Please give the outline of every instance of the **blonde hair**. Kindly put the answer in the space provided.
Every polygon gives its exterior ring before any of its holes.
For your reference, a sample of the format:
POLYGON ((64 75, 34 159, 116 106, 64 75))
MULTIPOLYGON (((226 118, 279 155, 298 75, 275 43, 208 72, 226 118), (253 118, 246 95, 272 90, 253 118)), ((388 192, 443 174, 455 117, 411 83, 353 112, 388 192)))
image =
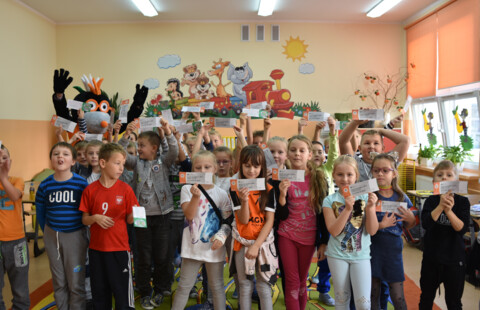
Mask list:
POLYGON ((219 132, 212 128, 208 133, 208 135, 213 136, 218 136, 219 139, 222 140, 222 137, 220 133, 219 132))
MULTIPOLYGON (((316 169, 316 165, 313 161, 309 160, 307 163, 307 167, 308 175, 310 176, 309 193, 308 199, 310 203, 311 208, 319 215, 322 211, 322 203, 324 199, 328 194, 328 184, 324 173, 322 170, 316 169)), ((312 143, 310 139, 304 135, 295 135, 289 139, 287 150, 289 149, 291 144, 294 140, 298 140, 307 144, 310 153, 312 151, 312 143)))
MULTIPOLYGON (((192 166, 192 170, 193 172, 194 165, 196 160, 201 157, 204 158, 210 158, 214 167, 217 168, 217 164, 215 155, 211 152, 206 150, 199 150, 193 155, 191 160, 192 166)), ((215 184, 216 178, 215 173, 213 176, 213 181, 215 184)))
POLYGON ((234 173, 233 172, 233 168, 234 162, 233 153, 231 149, 227 147, 223 146, 219 146, 213 150, 213 153, 215 156, 219 153, 225 153, 230 159, 232 163, 230 166, 229 176, 230 175, 231 177, 234 173))
MULTIPOLYGON (((270 147, 271 143, 279 142, 283 142, 285 145, 285 151, 288 152, 288 146, 289 142, 283 137, 278 136, 274 136, 269 139, 267 143, 267 146, 270 147)), ((287 158, 284 163, 285 167, 290 170, 291 166, 290 162, 287 158)))
POLYGON ((356 175, 356 179, 358 182, 359 176, 359 174, 358 165, 356 161, 352 156, 348 155, 341 155, 334 161, 334 165, 332 175, 336 174, 335 173, 335 171, 338 165, 342 164, 346 164, 351 166, 354 168, 356 175))

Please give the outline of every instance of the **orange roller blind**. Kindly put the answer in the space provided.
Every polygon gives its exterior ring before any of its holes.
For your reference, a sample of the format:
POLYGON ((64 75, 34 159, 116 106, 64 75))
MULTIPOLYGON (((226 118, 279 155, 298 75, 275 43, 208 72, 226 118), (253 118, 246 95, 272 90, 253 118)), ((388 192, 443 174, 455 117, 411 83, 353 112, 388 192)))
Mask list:
POLYGON ((436 89, 436 16, 435 14, 407 29, 407 54, 409 78, 408 85, 408 94, 415 98, 435 96, 436 89), (414 68, 409 64, 414 64, 414 68))
POLYGON ((446 88, 480 81, 480 0, 458 0, 437 13, 438 17, 438 89, 446 88))

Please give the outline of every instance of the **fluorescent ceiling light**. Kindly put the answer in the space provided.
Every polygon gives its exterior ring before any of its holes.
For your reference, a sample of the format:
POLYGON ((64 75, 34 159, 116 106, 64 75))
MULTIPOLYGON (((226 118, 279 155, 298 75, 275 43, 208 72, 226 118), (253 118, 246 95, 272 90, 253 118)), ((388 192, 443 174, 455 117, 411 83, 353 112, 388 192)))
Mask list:
POLYGON ((150 1, 151 0, 132 0, 132 1, 142 13, 145 16, 151 17, 159 15, 157 11, 150 1))
POLYGON ((263 16, 268 16, 272 15, 276 1, 277 0, 260 0, 260 3, 258 11, 258 15, 263 16))
POLYGON ((368 17, 375 18, 381 16, 392 8, 400 2, 402 1, 400 0, 381 0, 375 7, 370 10, 367 14, 368 17))

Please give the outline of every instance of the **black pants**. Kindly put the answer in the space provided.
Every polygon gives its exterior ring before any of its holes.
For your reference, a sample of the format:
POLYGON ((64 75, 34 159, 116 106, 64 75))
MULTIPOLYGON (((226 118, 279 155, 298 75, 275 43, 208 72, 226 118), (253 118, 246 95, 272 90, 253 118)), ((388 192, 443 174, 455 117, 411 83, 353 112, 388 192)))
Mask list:
POLYGON ((437 290, 442 282, 444 283, 445 291, 445 299, 448 310, 457 309, 462 309, 461 299, 464 291, 465 275, 465 264, 463 263, 456 265, 448 265, 440 264, 434 261, 423 258, 422 263, 420 283, 421 292, 419 308, 420 310, 427 309, 432 310, 433 304, 437 290))
POLYGON ((164 274, 169 257, 169 250, 171 231, 170 214, 165 215, 147 216, 147 228, 135 228, 135 232, 137 243, 137 249, 138 257, 135 277, 136 285, 142 298, 151 295, 150 279, 152 278, 152 271, 151 269, 153 261, 153 285, 156 294, 160 294, 169 289, 171 281, 168 274, 164 274))
POLYGON ((103 252, 89 249, 89 255, 91 276, 91 284, 94 309, 104 310, 108 310, 112 309, 112 293, 115 300, 115 309, 134 309, 134 302, 135 304, 131 271, 130 255, 127 251, 109 252, 103 252))

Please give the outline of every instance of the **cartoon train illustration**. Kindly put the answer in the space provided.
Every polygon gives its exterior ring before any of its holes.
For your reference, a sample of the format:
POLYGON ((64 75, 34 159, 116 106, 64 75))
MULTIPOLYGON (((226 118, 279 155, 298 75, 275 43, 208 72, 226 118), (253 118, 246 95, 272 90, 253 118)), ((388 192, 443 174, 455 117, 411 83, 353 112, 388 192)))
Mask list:
POLYGON ((270 76, 275 82, 268 80, 253 81, 244 86, 243 89, 246 92, 247 102, 243 102, 241 98, 235 96, 219 97, 214 97, 202 100, 183 98, 170 103, 173 117, 176 118, 181 118, 181 110, 184 105, 193 106, 197 105, 201 102, 214 102, 214 106, 213 110, 207 110, 208 116, 217 116, 222 117, 232 116, 230 111, 234 111, 235 115, 240 115, 243 108, 250 104, 262 102, 266 102, 272 106, 271 116, 283 117, 292 119, 295 113, 290 109, 294 104, 291 100, 291 92, 287 89, 282 89, 280 80, 284 77, 284 73, 281 69, 276 69, 271 72, 270 76), (274 83, 276 88, 274 89, 274 83))

